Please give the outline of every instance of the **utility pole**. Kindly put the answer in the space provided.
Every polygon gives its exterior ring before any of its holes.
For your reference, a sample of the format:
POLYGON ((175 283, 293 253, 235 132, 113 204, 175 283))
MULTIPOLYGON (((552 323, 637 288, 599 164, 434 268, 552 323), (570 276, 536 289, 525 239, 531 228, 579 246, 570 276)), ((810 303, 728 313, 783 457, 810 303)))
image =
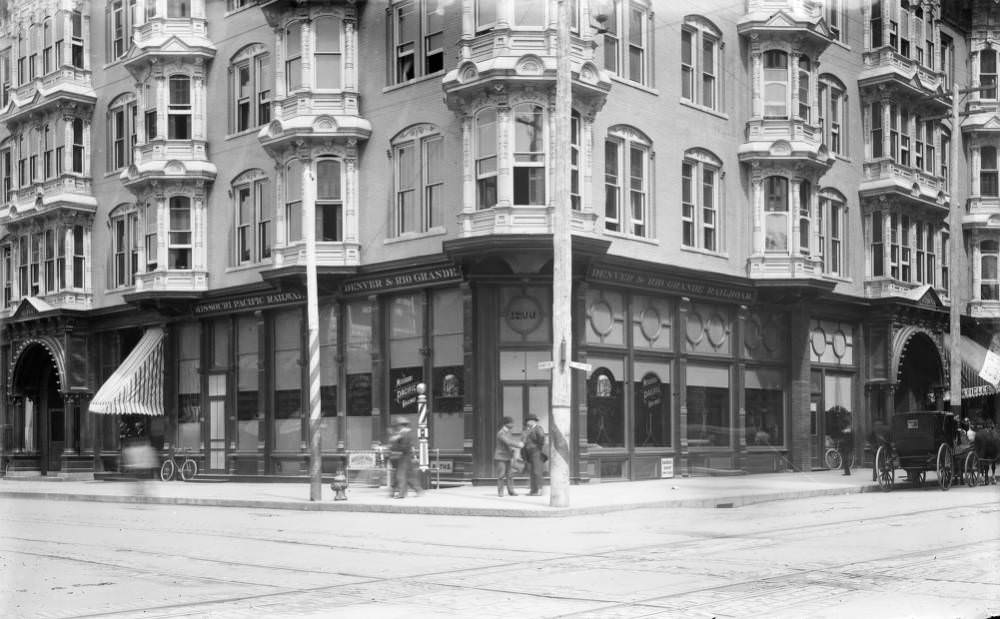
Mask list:
POLYGON ((552 236, 553 240, 552 333, 553 333, 550 435, 551 452, 550 461, 550 507, 569 507, 569 483, 571 424, 571 369, 569 362, 572 356, 572 256, 570 179, 571 119, 572 99, 570 59, 570 0, 558 0, 556 55, 556 87, 554 111, 555 122, 552 236))
POLYGON ((961 371, 962 363, 959 345, 961 341, 961 306, 959 298, 960 272, 959 266, 964 248, 961 220, 961 211, 957 197, 958 189, 958 164, 962 135, 961 131, 959 105, 961 91, 957 83, 952 85, 951 102, 951 113, 952 137, 950 146, 949 189, 950 196, 949 225, 950 238, 949 255, 949 332, 951 337, 950 364, 950 408, 957 418, 961 412, 961 371))
POLYGON ((303 164, 303 175, 302 222, 305 247, 307 307, 308 375, 310 462, 310 501, 318 501, 322 500, 320 425, 321 421, 319 328, 315 216, 316 178, 312 171, 312 160, 305 160, 303 164))

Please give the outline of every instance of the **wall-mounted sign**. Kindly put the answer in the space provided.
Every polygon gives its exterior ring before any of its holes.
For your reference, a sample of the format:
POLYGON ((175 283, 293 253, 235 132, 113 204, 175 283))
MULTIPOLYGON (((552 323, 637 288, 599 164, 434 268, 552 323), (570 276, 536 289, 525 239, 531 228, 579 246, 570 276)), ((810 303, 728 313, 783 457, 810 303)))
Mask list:
POLYGON ((283 291, 257 294, 245 296, 225 298, 195 304, 193 311, 195 315, 213 314, 255 310, 260 308, 304 302, 306 298, 302 293, 295 291, 283 291))
POLYGON ((458 266, 448 265, 444 266, 429 267, 424 269, 379 275, 347 280, 342 284, 341 291, 344 294, 374 293, 383 291, 426 286, 432 284, 461 280, 463 274, 458 266))
POLYGON ((590 269, 588 280, 638 287, 650 290, 670 292, 682 295, 725 300, 743 303, 748 303, 754 301, 755 293, 752 288, 735 285, 727 285, 643 272, 602 266, 595 266, 590 269))
POLYGON ((661 458, 661 478, 674 478, 674 460, 671 456, 666 458, 661 458))
POLYGON ((511 298, 503 314, 505 321, 510 328, 521 335, 526 335, 532 332, 541 324, 543 317, 543 311, 541 306, 535 298, 521 295, 511 298))
POLYGON ((376 453, 373 451, 353 451, 348 452, 347 467, 349 469, 369 469, 376 468, 376 453))

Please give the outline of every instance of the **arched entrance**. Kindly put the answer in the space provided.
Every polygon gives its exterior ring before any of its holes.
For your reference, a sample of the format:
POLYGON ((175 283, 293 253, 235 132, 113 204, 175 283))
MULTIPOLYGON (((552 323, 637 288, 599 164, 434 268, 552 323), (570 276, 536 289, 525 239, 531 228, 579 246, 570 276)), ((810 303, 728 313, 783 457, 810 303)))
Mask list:
POLYGON ((942 406, 943 390, 946 384, 942 354, 929 333, 921 329, 910 327, 897 334, 894 358, 896 369, 896 383, 893 400, 893 412, 917 410, 939 410, 942 406))
POLYGON ((62 350, 57 341, 49 338, 26 341, 15 358, 11 375, 12 393, 14 397, 12 455, 15 470, 36 470, 44 474, 61 470, 61 457, 68 446, 66 440, 74 441, 72 437, 67 435, 67 427, 75 429, 79 424, 67 424, 66 411, 63 394, 62 350))

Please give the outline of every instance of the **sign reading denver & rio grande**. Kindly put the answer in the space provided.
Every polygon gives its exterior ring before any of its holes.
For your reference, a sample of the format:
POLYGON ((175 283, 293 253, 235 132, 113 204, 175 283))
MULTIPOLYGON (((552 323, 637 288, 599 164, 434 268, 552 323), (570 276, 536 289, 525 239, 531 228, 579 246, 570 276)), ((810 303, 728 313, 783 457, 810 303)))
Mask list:
POLYGON ((345 294, 371 293, 394 289, 417 287, 421 286, 458 280, 462 278, 462 271, 458 266, 448 265, 423 269, 348 280, 343 283, 341 290, 345 294))
POLYGON ((639 287, 652 290, 672 292, 680 295, 725 300, 744 303, 753 302, 756 294, 752 288, 735 285, 724 285, 657 274, 644 273, 636 271, 623 270, 615 268, 594 266, 590 269, 589 280, 639 287))

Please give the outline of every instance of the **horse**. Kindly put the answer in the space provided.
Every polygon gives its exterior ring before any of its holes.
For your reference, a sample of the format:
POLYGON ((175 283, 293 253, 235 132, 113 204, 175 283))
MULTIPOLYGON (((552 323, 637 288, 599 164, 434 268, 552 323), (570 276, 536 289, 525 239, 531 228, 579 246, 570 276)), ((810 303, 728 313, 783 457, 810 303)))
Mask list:
POLYGON ((1000 434, 995 427, 978 429, 973 440, 973 448, 980 463, 980 469, 984 479, 984 483, 988 484, 992 482, 996 483, 996 468, 998 455, 1000 455, 1000 434), (991 472, 991 476, 986 475, 989 470, 991 472))

